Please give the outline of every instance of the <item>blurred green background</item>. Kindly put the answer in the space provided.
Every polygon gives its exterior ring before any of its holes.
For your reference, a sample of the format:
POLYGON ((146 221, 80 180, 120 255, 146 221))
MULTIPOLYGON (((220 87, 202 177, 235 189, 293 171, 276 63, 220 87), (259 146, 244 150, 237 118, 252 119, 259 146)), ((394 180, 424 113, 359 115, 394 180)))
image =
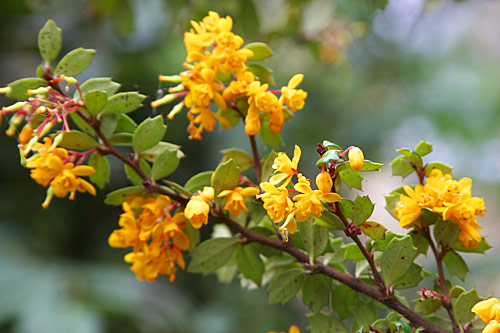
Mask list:
MULTIPOLYGON (((134 116, 139 119, 152 113, 148 105, 159 94, 158 74, 173 74, 181 71, 185 55, 183 32, 189 28, 189 19, 200 20, 211 10, 234 17, 234 31, 248 42, 264 41, 274 49, 276 55, 264 63, 273 69, 279 88, 295 73, 306 74, 301 87, 310 93, 306 105, 283 130, 284 150, 291 154, 295 143, 302 147, 301 171, 313 175, 316 144, 326 138, 343 146, 356 145, 362 147, 366 158, 387 163, 396 155, 394 150, 403 146, 414 147, 422 138, 435 144, 435 153, 429 157, 455 166, 455 177, 469 176, 474 180, 473 195, 485 197, 488 213, 479 221, 491 244, 498 243, 493 235, 500 229, 495 225, 500 181, 500 42, 498 38, 500 3, 492 1, 406 0, 272 0, 190 0, 1 0, 0 5, 0 85, 34 74, 40 59, 36 45, 38 31, 50 17, 63 29, 63 53, 80 46, 98 50, 91 67, 79 77, 81 83, 91 76, 109 76, 123 84, 122 90, 138 90, 149 96, 142 111, 134 116)), ((214 275, 205 278, 180 272, 173 285, 163 276, 156 283, 138 282, 122 258, 126 251, 107 247, 107 237, 116 226, 121 209, 103 205, 103 191, 95 198, 80 194, 75 201, 55 200, 47 211, 40 208, 46 191, 29 178, 29 171, 20 166, 15 140, 2 134, 0 140, 0 332, 259 332, 286 330, 293 323, 305 330, 307 323, 302 314, 308 311, 297 301, 283 307, 267 305, 266 291, 241 288, 238 278, 228 285, 219 283, 214 275)), ((197 172, 214 169, 221 157, 220 150, 235 146, 250 151, 241 125, 230 131, 206 133, 202 142, 187 140, 185 115, 181 114, 168 124, 167 140, 182 145, 187 157, 171 178, 181 183, 197 172)), ((498 274, 499 260, 494 248, 488 256, 468 256, 471 272, 466 281, 467 287, 478 286, 480 294, 500 293, 500 286, 494 277, 498 274)), ((364 187, 376 204, 375 219, 384 223, 393 231, 401 231, 397 223, 384 210, 383 194, 402 184, 401 178, 390 177, 390 168, 384 167, 383 172, 369 178, 364 187)), ((121 166, 114 162, 110 190, 128 184, 121 166)), ((12 103, 0 95, 0 106, 12 103)), ((163 106, 158 111, 167 112, 171 107, 163 106)))

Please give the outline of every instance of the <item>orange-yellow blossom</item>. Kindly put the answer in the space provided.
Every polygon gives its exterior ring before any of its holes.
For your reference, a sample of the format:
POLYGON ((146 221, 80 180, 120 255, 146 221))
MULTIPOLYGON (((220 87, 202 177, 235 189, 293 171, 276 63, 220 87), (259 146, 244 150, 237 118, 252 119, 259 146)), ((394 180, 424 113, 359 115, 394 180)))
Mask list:
POLYGON ((487 323, 493 320, 497 321, 500 320, 500 301, 493 297, 486 300, 481 301, 477 303, 472 307, 471 311, 478 315, 481 319, 487 323))
POLYGON ((288 85, 281 88, 281 96, 279 100, 282 106, 284 104, 288 106, 292 112, 296 112, 298 109, 302 109, 305 104, 305 100, 308 94, 304 90, 300 89, 295 89, 302 81, 305 75, 301 74, 296 74, 289 80, 288 85))
POLYGON ((208 223, 208 216, 210 212, 210 205, 207 203, 213 201, 214 197, 214 189, 211 187, 204 187, 203 191, 199 194, 192 195, 184 211, 185 216, 195 229, 199 229, 203 225, 208 223))
POLYGON ((285 180, 285 182, 280 186, 286 187, 291 180, 293 176, 297 174, 297 170, 299 161, 301 156, 301 150, 299 146, 295 144, 294 155, 291 161, 286 153, 279 152, 271 168, 275 169, 275 174, 270 178, 269 182, 274 185, 278 184, 285 180))
POLYGON ((225 190, 220 193, 217 197, 224 197, 225 203, 224 209, 229 211, 232 216, 239 216, 242 211, 247 211, 248 209, 245 204, 244 199, 255 196, 260 193, 260 190, 254 187, 248 187, 244 188, 240 187, 236 187, 235 189, 231 190, 225 190))
POLYGON ((261 188, 264 192, 263 194, 258 194, 256 197, 261 199, 264 203, 263 207, 265 208, 269 216, 274 223, 278 223, 284 220, 292 211, 294 207, 292 200, 288 196, 288 190, 283 186, 277 188, 272 184, 268 182, 263 182, 259 184, 261 188))
POLYGON ((409 186, 404 186, 404 190, 407 194, 400 194, 400 200, 396 205, 394 212, 394 214, 399 221, 401 226, 405 228, 410 228, 412 223, 419 219, 421 212, 422 207, 428 207, 432 209, 436 199, 432 194, 428 193, 423 185, 418 184, 414 189, 409 186))
POLYGON ((499 321, 493 320, 491 320, 485 327, 482 331, 482 333, 500 333, 500 325, 499 321))

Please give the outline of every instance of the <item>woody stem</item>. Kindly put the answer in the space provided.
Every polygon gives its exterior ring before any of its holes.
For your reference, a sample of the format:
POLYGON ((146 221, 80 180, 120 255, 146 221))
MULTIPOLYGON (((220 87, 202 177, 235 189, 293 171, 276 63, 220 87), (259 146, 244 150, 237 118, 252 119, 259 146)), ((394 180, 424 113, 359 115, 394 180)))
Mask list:
POLYGON ((251 147, 253 155, 253 165, 256 171, 257 182, 260 183, 261 181, 261 172, 262 172, 261 168, 261 164, 258 152, 257 144, 256 143, 255 136, 250 135, 249 137, 251 145, 251 147))

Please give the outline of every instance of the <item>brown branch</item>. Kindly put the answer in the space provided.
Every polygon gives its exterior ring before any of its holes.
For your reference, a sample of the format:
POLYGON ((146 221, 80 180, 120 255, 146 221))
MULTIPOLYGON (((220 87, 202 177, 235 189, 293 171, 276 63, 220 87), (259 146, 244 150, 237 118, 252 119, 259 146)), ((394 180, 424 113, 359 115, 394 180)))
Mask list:
POLYGON ((256 141, 254 136, 249 135, 253 156, 253 165, 256 171, 257 182, 260 184, 261 180, 262 182, 261 175, 262 174, 260 158, 258 152, 256 141))
POLYGON ((323 274, 333 279, 345 284, 351 288, 366 295, 396 311, 401 314, 415 326, 424 328, 426 332, 436 332, 443 333, 445 331, 427 321, 400 302, 392 295, 386 295, 379 290, 367 284, 360 279, 324 264, 316 259, 313 266, 309 265, 310 259, 307 253, 297 248, 290 242, 286 242, 270 239, 258 234, 254 233, 231 219, 220 210, 215 207, 212 211, 212 215, 234 231, 239 233, 246 238, 245 242, 256 242, 285 252, 291 255, 313 273, 323 274))

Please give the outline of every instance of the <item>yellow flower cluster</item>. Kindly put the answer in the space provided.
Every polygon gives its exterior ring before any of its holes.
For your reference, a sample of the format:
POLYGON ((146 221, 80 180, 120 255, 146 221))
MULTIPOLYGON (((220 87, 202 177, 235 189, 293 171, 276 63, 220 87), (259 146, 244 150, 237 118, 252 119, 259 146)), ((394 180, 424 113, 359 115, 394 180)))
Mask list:
POLYGON ((210 207, 209 202, 213 201, 214 197, 214 189, 211 187, 204 187, 203 191, 198 194, 192 195, 184 210, 185 216, 195 229, 199 229, 203 225, 208 224, 208 216, 210 212, 210 207))
POLYGON ((32 150, 36 153, 27 160, 26 167, 31 169, 31 177, 39 184, 48 188, 47 197, 42 206, 47 209, 54 195, 58 197, 64 197, 70 194, 69 199, 73 200, 75 196, 75 191, 84 192, 88 192, 95 196, 96 191, 93 185, 79 177, 84 176, 89 176, 95 173, 95 169, 91 166, 79 165, 75 166, 74 163, 68 162, 69 153, 65 148, 53 147, 52 141, 46 137, 43 143, 36 143, 32 150))
POLYGON ((395 206, 394 215, 399 219, 401 227, 410 228, 419 219, 422 207, 426 207, 435 211, 441 214, 443 219, 450 219, 456 222, 460 227, 459 239, 464 246, 470 248, 475 248, 481 240, 481 236, 478 231, 481 227, 477 224, 476 215, 483 216, 486 210, 483 198, 471 197, 472 180, 469 178, 463 178, 458 181, 453 179, 450 174, 443 174, 440 170, 434 169, 427 178, 425 185, 417 185, 414 189, 409 186, 404 187, 405 194, 400 194, 400 200, 395 206))
POLYGON ((495 298, 491 298, 479 302, 474 305, 471 310, 473 312, 477 315, 484 321, 488 323, 482 332, 485 333, 500 333, 500 301, 495 298))
POLYGON ((170 120, 186 106, 190 109, 187 116, 190 122, 188 129, 191 138, 201 140, 203 129, 212 132, 217 120, 227 128, 232 126, 227 119, 211 110, 212 102, 222 111, 226 110, 227 104, 236 109, 236 99, 246 99, 249 105, 247 114, 240 110, 240 114, 245 120, 245 129, 247 134, 253 136, 259 133, 261 125, 261 111, 269 115, 269 125, 271 132, 275 134, 280 133, 284 122, 283 104, 287 106, 294 112, 304 107, 307 93, 301 89, 295 89, 303 79, 303 74, 298 74, 291 78, 288 85, 277 91, 281 93, 280 99, 272 92, 268 90, 269 86, 258 80, 245 63, 255 55, 252 50, 242 47, 244 41, 242 37, 231 32, 233 24, 231 17, 222 18, 215 12, 211 11, 201 22, 191 21, 192 29, 184 34, 184 38, 187 54, 185 66, 188 70, 181 73, 178 77, 160 75, 160 81, 181 82, 179 86, 170 89, 170 94, 150 104, 154 107, 170 102, 179 97, 185 96, 183 101, 175 106, 168 116, 170 120), (224 78, 230 78, 235 79, 226 84, 224 78))
POLYGON ((122 205, 124 213, 121 214, 119 221, 120 228, 113 231, 108 240, 109 246, 120 248, 132 247, 134 251, 124 256, 125 261, 132 264, 131 269, 139 280, 155 281, 159 274, 170 276, 170 282, 175 281, 175 263, 184 270, 185 263, 182 250, 188 250, 190 243, 189 238, 182 229, 186 224, 185 214, 181 212, 171 216, 171 201, 169 197, 161 195, 156 198, 151 197, 145 198, 134 196, 129 197, 122 205))
POLYGON ((256 196, 264 202, 264 207, 273 222, 278 223, 286 219, 280 230, 287 231, 292 234, 296 231, 297 225, 295 220, 302 222, 306 220, 312 215, 318 217, 322 215, 324 209, 323 202, 328 203, 338 202, 342 199, 340 195, 331 192, 333 184, 330 174, 326 171, 322 171, 317 175, 316 180, 317 190, 311 189, 311 181, 296 170, 300 159, 301 152, 300 148, 296 144, 292 161, 285 153, 279 153, 273 164, 276 173, 271 177, 269 182, 262 182, 260 186, 264 193, 256 196), (294 191, 286 188, 295 174, 297 177, 298 181, 294 186, 294 191), (298 193, 290 196, 289 192, 298 193), (278 187, 275 186, 281 183, 278 187))

